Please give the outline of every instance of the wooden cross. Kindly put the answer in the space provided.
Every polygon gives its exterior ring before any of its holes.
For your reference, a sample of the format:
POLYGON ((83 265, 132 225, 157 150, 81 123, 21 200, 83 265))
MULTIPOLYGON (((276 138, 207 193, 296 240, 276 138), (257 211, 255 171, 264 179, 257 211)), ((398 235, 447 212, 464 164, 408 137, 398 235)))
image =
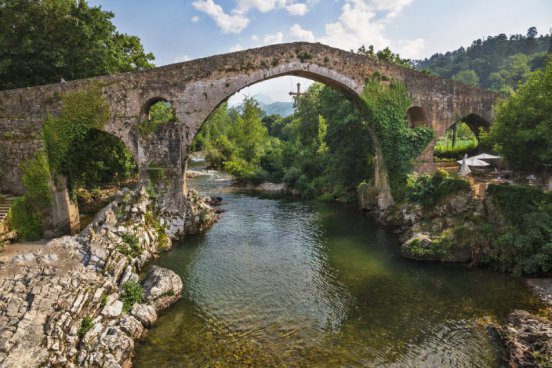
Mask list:
POLYGON ((292 96, 296 96, 298 99, 302 94, 300 89, 301 85, 300 83, 297 83, 297 92, 289 92, 289 95, 292 96))

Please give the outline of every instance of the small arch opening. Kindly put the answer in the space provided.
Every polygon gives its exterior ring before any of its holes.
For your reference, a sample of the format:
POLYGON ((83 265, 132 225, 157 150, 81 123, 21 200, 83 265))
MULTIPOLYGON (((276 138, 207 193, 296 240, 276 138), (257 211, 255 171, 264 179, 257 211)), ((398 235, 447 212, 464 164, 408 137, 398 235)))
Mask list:
POLYGON ((147 101, 142 107, 141 118, 137 128, 141 136, 146 136, 155 133, 160 126, 164 124, 177 121, 174 108, 168 100, 160 97, 156 97, 147 101))
POLYGON ((428 121, 427 116, 425 109, 419 106, 411 106, 407 111, 409 127, 413 128, 420 127, 426 127, 430 126, 428 121))
POLYGON ((476 113, 471 113, 461 119, 461 121, 465 123, 472 131, 479 141, 479 137, 481 132, 490 130, 490 123, 485 119, 479 115, 475 114, 476 113))

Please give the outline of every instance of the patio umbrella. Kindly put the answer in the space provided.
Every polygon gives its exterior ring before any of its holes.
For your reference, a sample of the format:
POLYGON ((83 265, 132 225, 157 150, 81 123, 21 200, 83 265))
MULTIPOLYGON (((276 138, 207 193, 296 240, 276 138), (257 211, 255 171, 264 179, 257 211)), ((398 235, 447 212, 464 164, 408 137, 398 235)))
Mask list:
POLYGON ((489 166, 490 164, 486 162, 479 159, 473 157, 469 158, 467 158, 467 155, 466 155, 463 160, 459 160, 456 162, 462 165, 465 159, 467 165, 469 166, 476 167, 482 167, 489 166))
POLYGON ((495 156, 490 154, 484 153, 480 154, 475 156, 473 156, 470 158, 482 160, 486 160, 501 159, 501 157, 499 156, 495 156))
POLYGON ((468 165, 467 164, 467 154, 466 154, 461 162, 462 162, 462 165, 460 171, 460 175, 464 177, 470 174, 471 172, 468 165))

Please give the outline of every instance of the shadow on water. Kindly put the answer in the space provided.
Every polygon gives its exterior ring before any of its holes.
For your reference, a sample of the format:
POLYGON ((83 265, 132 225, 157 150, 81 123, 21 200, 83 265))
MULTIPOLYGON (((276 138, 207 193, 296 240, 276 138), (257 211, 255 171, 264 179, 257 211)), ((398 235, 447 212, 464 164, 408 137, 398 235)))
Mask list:
MULTIPOLYGON (((536 309, 539 302, 520 280, 498 273, 452 265, 418 263, 400 258, 397 238, 349 206, 304 202, 292 198, 225 192, 222 218, 208 233, 188 238, 154 263, 172 269, 184 279, 185 294, 182 300, 161 315, 157 323, 144 340, 137 345, 136 367, 338 367, 500 367, 495 346, 478 322, 486 318, 502 318, 513 309, 536 309)), ((192 184, 210 195, 223 192, 228 182, 216 172, 211 175, 194 179, 192 184)))

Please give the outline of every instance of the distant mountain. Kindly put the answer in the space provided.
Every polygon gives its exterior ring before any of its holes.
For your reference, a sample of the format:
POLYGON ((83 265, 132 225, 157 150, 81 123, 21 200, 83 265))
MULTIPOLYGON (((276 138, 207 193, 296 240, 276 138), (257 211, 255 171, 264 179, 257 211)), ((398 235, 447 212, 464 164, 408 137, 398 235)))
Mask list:
POLYGON ((272 98, 266 95, 262 94, 256 94, 256 95, 252 97, 258 102, 267 105, 271 104, 274 102, 275 102, 272 98))
POLYGON ((286 117, 293 114, 294 110, 293 106, 293 102, 274 102, 267 104, 258 100, 257 100, 262 111, 267 115, 271 115, 276 114, 281 116, 286 117))

